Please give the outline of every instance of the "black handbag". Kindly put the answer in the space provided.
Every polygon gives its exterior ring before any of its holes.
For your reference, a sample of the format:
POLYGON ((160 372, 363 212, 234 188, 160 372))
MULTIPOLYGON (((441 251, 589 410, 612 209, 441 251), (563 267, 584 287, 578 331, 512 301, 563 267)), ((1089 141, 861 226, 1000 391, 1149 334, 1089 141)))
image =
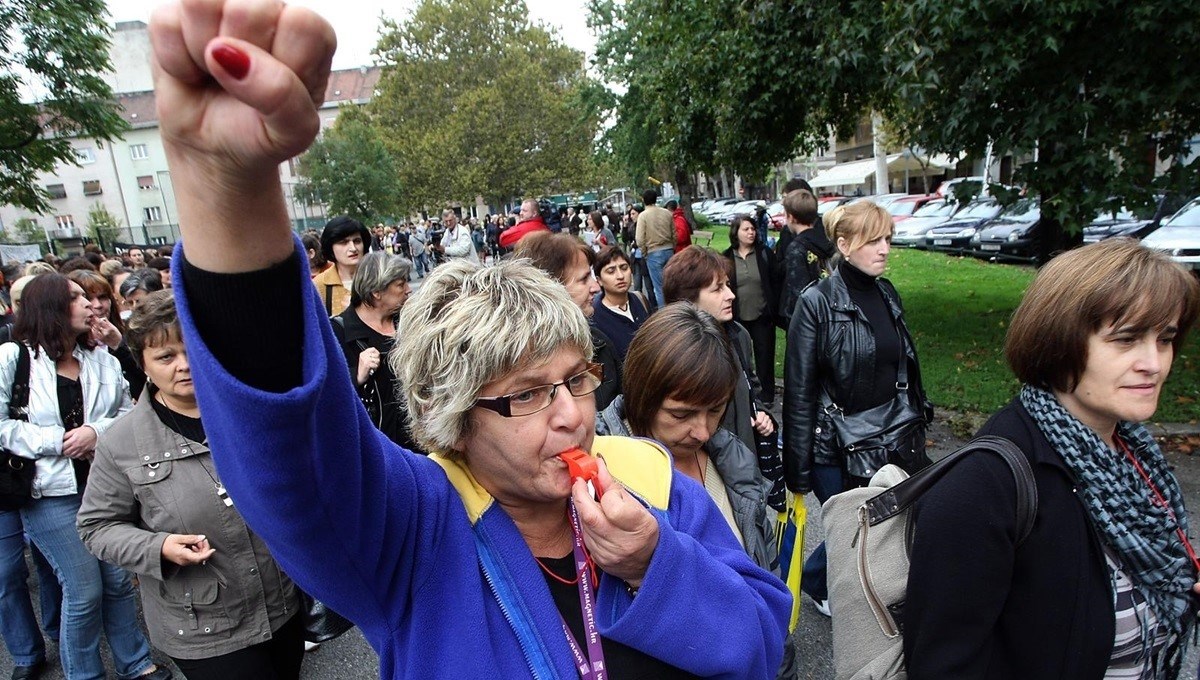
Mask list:
POLYGON ((333 639, 343 634, 352 628, 354 624, 321 602, 297 587, 300 598, 301 616, 304 630, 303 635, 305 641, 312 643, 322 643, 333 639))
MULTIPOLYGON (((31 498, 33 484, 36 473, 36 463, 34 459, 18 456, 7 450, 0 449, 0 511, 10 511, 19 509, 28 503, 31 498)), ((29 385, 31 362, 28 349, 23 343, 17 342, 19 350, 17 364, 9 402, 9 419, 28 421, 27 409, 29 397, 29 385)))
POLYGON ((925 437, 927 423, 923 410, 912 404, 912 399, 921 397, 909 393, 907 378, 907 357, 901 361, 897 375, 897 395, 888 402, 857 413, 847 414, 833 401, 826 391, 822 390, 822 407, 833 430, 839 452, 846 462, 846 470, 849 475, 862 478, 869 478, 887 463, 896 464, 910 474, 927 466, 930 462, 926 454, 925 437))

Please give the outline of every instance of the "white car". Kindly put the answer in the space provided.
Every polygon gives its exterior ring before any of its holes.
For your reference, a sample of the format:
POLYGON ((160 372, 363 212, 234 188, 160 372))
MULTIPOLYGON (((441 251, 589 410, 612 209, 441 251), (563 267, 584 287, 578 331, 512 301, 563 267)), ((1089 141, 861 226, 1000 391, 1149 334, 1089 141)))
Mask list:
POLYGON ((1162 226, 1142 239, 1141 243, 1147 247, 1165 252, 1174 260, 1186 268, 1200 271, 1200 197, 1188 203, 1162 226))

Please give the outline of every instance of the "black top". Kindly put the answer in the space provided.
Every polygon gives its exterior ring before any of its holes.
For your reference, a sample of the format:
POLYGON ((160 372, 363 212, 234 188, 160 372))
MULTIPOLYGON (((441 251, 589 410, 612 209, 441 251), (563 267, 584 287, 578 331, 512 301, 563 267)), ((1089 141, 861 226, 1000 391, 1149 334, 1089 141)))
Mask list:
MULTIPOLYGON (((82 386, 80 380, 67 378, 61 375, 56 375, 56 385, 60 416, 66 433, 85 424, 82 386)), ((90 462, 86 460, 72 459, 72 465, 76 478, 78 490, 81 494, 85 486, 90 468, 90 462)))
POLYGON ((904 650, 909 678, 1060 680, 1103 679, 1114 645, 1114 610, 1111 580, 1101 544, 1066 465, 1020 402, 1016 399, 993 416, 979 433, 1007 437, 1029 458, 1037 487, 1038 507, 1032 531, 1023 543, 1017 547, 1016 485, 1007 464, 996 455, 969 455, 960 461, 915 503, 911 520, 915 526, 905 608, 904 650))
POLYGON ((632 319, 605 306, 602 301, 604 292, 597 293, 593 300, 594 313, 591 320, 594 326, 600 329, 609 339, 616 354, 623 361, 634 335, 649 315, 648 311, 638 296, 631 291, 628 295, 629 299, 628 304, 632 319))
POLYGON ((357 377, 358 363, 361 353, 368 348, 374 348, 381 353, 381 364, 363 385, 355 385, 358 394, 376 427, 395 443, 407 449, 419 452, 407 428, 407 409, 399 395, 397 381, 386 358, 394 345, 393 336, 382 334, 367 325, 352 307, 348 307, 345 311, 333 319, 333 330, 345 356, 352 381, 357 377))
POLYGON ((159 419, 167 428, 193 442, 204 443, 207 439, 202 422, 200 418, 193 418, 170 409, 151 395, 148 395, 154 410, 159 419))
POLYGON ((842 406, 849 412, 854 413, 869 409, 892 400, 897 394, 896 381, 899 365, 903 352, 901 341, 885 300, 875 278, 868 275, 846 261, 839 265, 839 270, 846 284, 850 297, 863 313, 872 329, 875 341, 876 369, 872 388, 869 393, 855 395, 855 403, 842 406))
MULTIPOLYGON (((639 651, 617 642, 601 637, 606 666, 612 670, 609 676, 615 680, 630 679, 658 680, 681 679, 698 677, 653 658, 639 651)), ((557 607, 585 655, 587 650, 582 611, 577 584, 563 582, 542 572, 557 607)), ((576 578, 573 552, 561 558, 537 558, 544 567, 563 579, 570 581, 576 578)), ((598 576, 604 573, 597 568, 598 576)))

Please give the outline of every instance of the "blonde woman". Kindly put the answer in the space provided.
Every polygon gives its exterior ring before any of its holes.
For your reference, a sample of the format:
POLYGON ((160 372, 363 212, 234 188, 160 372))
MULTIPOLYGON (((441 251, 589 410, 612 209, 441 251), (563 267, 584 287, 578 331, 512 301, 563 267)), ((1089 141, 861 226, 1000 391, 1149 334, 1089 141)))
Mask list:
MULTIPOLYGON (((901 298, 891 283, 882 277, 890 253, 893 224, 889 214, 873 202, 863 201, 832 211, 826 220, 826 231, 841 257, 833 274, 803 292, 789 323, 785 358, 784 419, 784 458, 786 486, 797 495, 813 491, 821 502, 848 488, 865 485, 874 472, 887 463, 897 463, 912 473, 929 462, 924 450, 924 425, 931 411, 923 389, 915 344, 904 320, 901 298), (850 436, 847 419, 867 426, 855 430, 860 435, 876 426, 880 432, 895 425, 901 412, 918 418, 892 446, 850 447, 844 443, 850 436)), ((828 615, 824 545, 816 550, 805 565, 803 587, 816 603, 819 612, 828 615)))

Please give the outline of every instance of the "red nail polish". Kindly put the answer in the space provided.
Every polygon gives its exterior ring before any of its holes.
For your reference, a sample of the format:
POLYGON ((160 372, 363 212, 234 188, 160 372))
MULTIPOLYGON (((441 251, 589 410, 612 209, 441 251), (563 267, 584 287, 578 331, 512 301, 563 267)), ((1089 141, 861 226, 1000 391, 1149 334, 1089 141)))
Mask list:
POLYGON ((240 80, 246 76, 250 67, 250 58, 246 53, 230 45, 224 44, 213 48, 212 53, 213 58, 234 78, 240 80))

